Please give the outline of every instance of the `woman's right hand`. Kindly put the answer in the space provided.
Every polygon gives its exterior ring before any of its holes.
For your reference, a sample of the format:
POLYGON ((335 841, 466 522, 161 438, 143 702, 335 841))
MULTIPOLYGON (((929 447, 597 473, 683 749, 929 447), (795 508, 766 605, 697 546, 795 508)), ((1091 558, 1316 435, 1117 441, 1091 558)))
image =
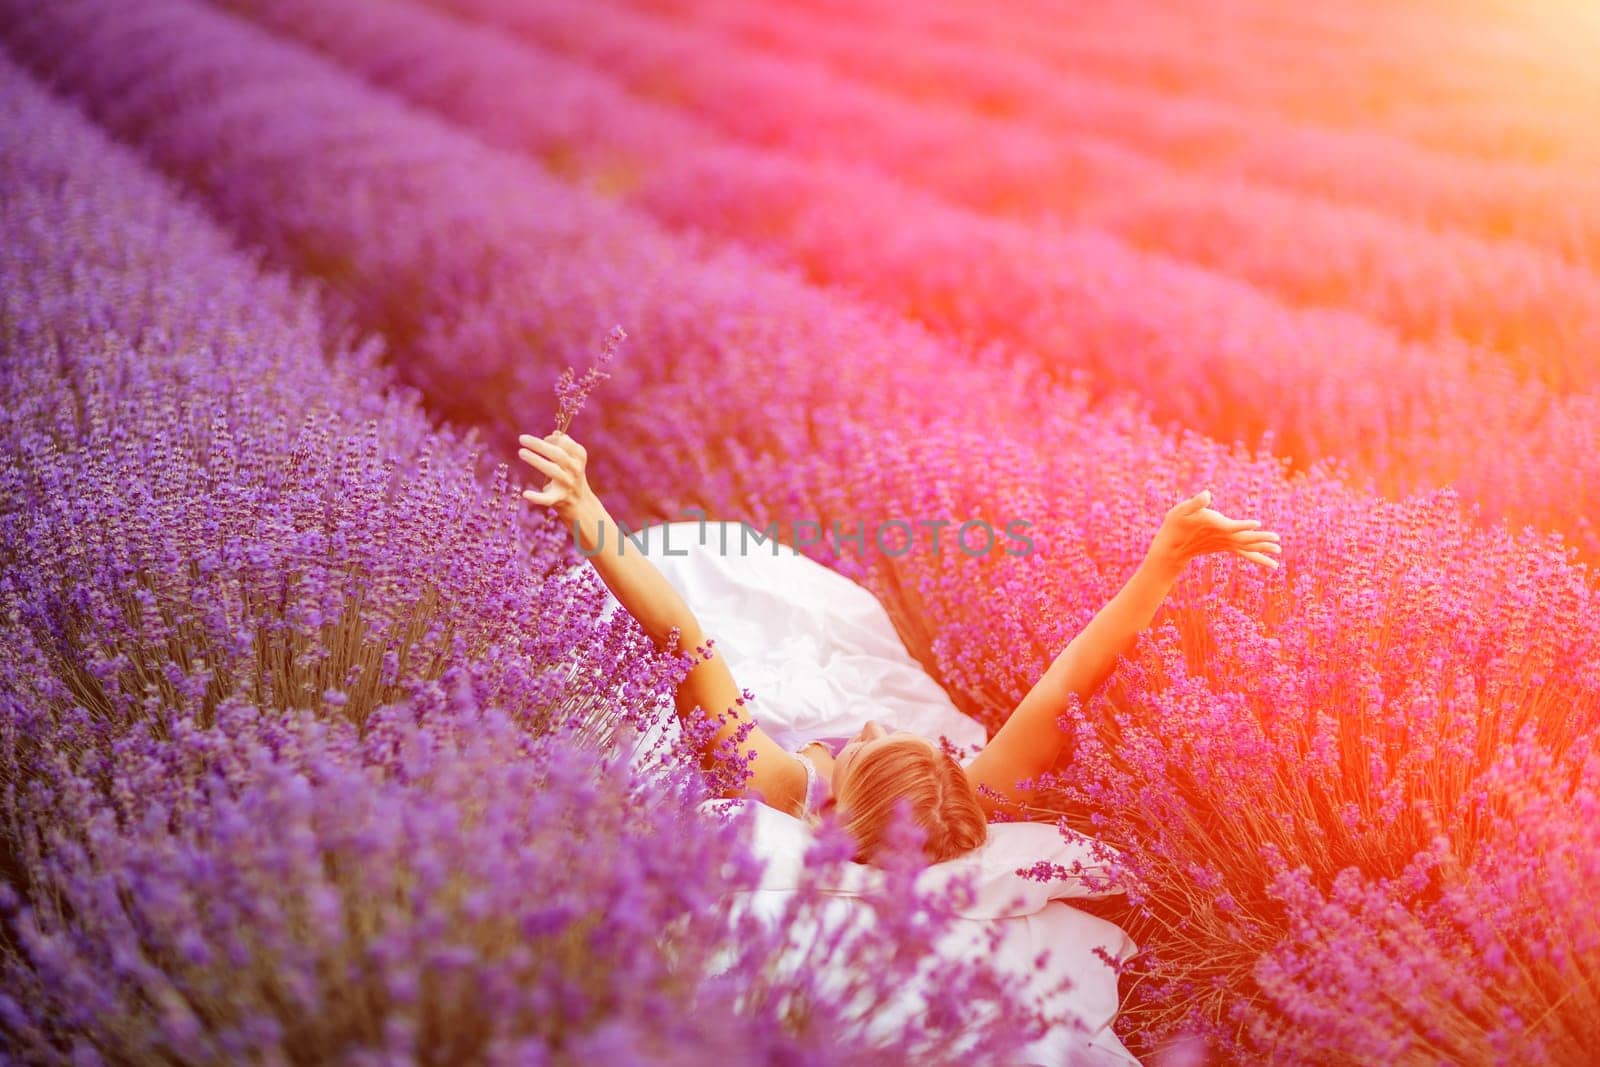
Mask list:
POLYGON ((1211 495, 1208 489, 1176 505, 1168 511, 1151 545, 1150 555, 1179 569, 1195 556, 1218 552, 1229 552, 1274 569, 1278 567, 1277 555, 1282 552, 1277 533, 1260 529, 1260 520, 1234 520, 1209 507, 1211 495))
POLYGON ((586 448, 564 433, 556 430, 542 439, 526 434, 519 436, 519 458, 550 479, 540 491, 526 490, 521 495, 532 503, 553 507, 564 522, 572 520, 584 506, 594 500, 594 495, 588 484, 586 476, 586 448))

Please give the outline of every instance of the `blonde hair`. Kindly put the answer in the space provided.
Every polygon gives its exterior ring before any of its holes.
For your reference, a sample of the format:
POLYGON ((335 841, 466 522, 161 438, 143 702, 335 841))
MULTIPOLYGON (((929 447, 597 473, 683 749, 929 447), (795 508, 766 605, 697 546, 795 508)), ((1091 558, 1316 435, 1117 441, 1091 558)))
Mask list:
POLYGON ((915 822, 925 833, 923 852, 930 862, 939 862, 966 853, 986 842, 987 820, 972 783, 956 760, 920 738, 909 737, 879 746, 853 762, 835 798, 840 822, 858 842, 857 862, 870 862, 883 842, 898 801, 908 802, 915 822))

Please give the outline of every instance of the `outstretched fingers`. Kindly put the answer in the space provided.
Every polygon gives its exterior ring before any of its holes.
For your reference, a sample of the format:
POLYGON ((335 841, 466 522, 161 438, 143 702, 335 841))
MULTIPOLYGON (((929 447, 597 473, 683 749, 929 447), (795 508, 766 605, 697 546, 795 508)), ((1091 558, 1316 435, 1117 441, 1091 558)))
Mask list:
POLYGON ((1225 551, 1274 569, 1280 565, 1276 557, 1282 553, 1277 532, 1262 529, 1261 519, 1232 519, 1210 506, 1211 494, 1206 490, 1179 504, 1169 515, 1169 521, 1175 515, 1184 517, 1188 524, 1191 548, 1186 555, 1190 556, 1210 552, 1225 551))
POLYGON ((1264 531, 1245 531, 1233 535, 1231 549, 1233 553, 1255 562, 1274 568, 1278 567, 1278 560, 1274 557, 1281 555, 1282 549, 1277 534, 1264 531))
POLYGON ((1278 533, 1261 529, 1259 520, 1233 520, 1228 523, 1231 531, 1228 536, 1231 552, 1251 561, 1275 569, 1280 565, 1277 558, 1282 552, 1278 533))

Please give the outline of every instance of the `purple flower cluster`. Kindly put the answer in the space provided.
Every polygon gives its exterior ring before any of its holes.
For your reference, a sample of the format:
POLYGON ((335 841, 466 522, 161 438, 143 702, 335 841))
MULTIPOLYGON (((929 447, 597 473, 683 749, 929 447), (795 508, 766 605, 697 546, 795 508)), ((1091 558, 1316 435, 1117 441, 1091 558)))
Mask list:
MULTIPOLYGON (((630 14, 658 16, 611 20, 607 29, 629 24, 659 38, 665 32, 719 55, 762 55, 793 67, 823 68, 839 82, 854 80, 964 122, 981 115, 993 126, 1019 126, 1098 158, 1104 178, 1143 179, 1108 196, 1054 202, 1075 217, 1134 236, 1138 244, 1184 255, 1302 301, 1326 304, 1330 293, 1420 336, 1431 336, 1439 318, 1514 355, 1517 343, 1538 335, 1536 374, 1589 375, 1572 347, 1592 328, 1593 274, 1562 261, 1600 264, 1600 214, 1584 194, 1581 166, 1530 167, 1490 152, 1451 153, 1365 126, 1342 129, 1308 123, 1214 93, 1231 80, 1248 80, 1256 90, 1289 68, 1333 70, 1364 85, 1402 80, 1420 66, 1395 38, 1378 32, 1360 43, 1319 33, 1293 40, 1296 62, 1286 65, 1281 41, 1209 70, 1168 12, 1125 9, 1114 23, 1064 22, 1047 9, 1009 21, 980 8, 950 11, 943 25, 920 24, 889 0, 855 4, 848 22, 822 8, 706 4, 693 0, 648 0, 630 14), (1208 86, 1179 95, 1140 82, 1163 76, 1208 86), (1113 50, 1126 65, 1117 78, 1102 68, 1113 50), (1215 239, 1224 221, 1235 247, 1215 239)), ((1582 130, 1558 125, 1581 116, 1539 109, 1538 128, 1513 134, 1524 144, 1582 130)), ((1483 104, 1440 119, 1465 134, 1486 121, 1483 104)), ((1480 41, 1485 69, 1506 46, 1507 35, 1480 41)), ((1436 40, 1457 27, 1430 26, 1436 40)))
POLYGON ((598 383, 611 375, 605 369, 615 357, 617 348, 627 335, 618 325, 609 332, 596 362, 587 369, 581 379, 576 379, 571 367, 563 371, 556 385, 558 404, 556 431, 564 433, 568 430, 572 418, 580 411, 590 392, 598 383))
POLYGON ((1320 1038, 1331 1036, 1353 1057, 1368 1060, 1425 1057, 1453 1062, 1582 1063, 1593 1056, 1595 959, 1600 950, 1600 923, 1587 903, 1600 876, 1600 845, 1589 828, 1600 811, 1600 761, 1591 750, 1558 759, 1529 732, 1504 749, 1482 780, 1473 811, 1483 831, 1464 847, 1443 833, 1396 878, 1371 878, 1349 869, 1324 888, 1303 867, 1280 874, 1272 889, 1288 915, 1288 936, 1258 963, 1257 975, 1273 1009, 1239 1011, 1243 1024, 1295 1062, 1318 1062, 1320 1038))
MULTIPOLYGON (((503 466, 481 485, 471 443, 437 430, 366 349, 350 351, 331 340, 315 294, 262 271, 133 157, 0 58, 0 234, 5 566, 0 592, 0 814, 6 828, 0 873, 0 1027, 9 1055, 26 1060, 624 1062, 966 1062, 975 1047, 1017 1049, 1044 1025, 980 960, 937 965, 944 1000, 888 1029, 876 1020, 949 923, 943 902, 902 892, 876 900, 882 922, 833 936, 834 955, 849 980, 790 966, 790 933, 740 917, 728 899, 760 884, 744 820, 700 813, 707 786, 696 769, 637 771, 611 742, 619 728, 653 722, 687 664, 657 652, 625 612, 603 619, 603 591, 575 563, 564 531, 517 508, 503 466)), ((797 918, 822 911, 830 865, 818 861, 816 881, 794 897, 797 918)))

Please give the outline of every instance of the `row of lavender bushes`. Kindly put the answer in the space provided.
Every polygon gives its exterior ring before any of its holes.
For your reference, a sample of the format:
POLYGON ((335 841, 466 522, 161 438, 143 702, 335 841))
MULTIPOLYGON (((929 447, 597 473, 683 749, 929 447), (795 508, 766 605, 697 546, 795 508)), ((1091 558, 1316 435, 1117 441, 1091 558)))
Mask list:
MULTIPOLYGON (((1567 204, 1545 239, 1484 240, 1481 234, 1513 207, 1525 208, 1526 193, 1503 173, 1478 217, 1434 221, 1403 197, 1351 196, 1335 189, 1297 187, 1294 169, 1259 164, 1307 154, 1337 161, 1336 171, 1404 172, 1392 158, 1411 147, 1391 137, 1331 131, 1197 96, 1155 92, 1101 81, 1080 71, 1054 69, 1016 51, 1003 57, 973 41, 946 42, 872 23, 873 11, 849 21, 816 17, 791 9, 702 3, 698 0, 641 0, 638 6, 705 26, 731 45, 824 64, 831 70, 922 103, 1042 127, 1059 143, 1090 145, 1126 159, 1132 187, 1053 208, 1136 243, 1247 280, 1296 304, 1345 306, 1386 323, 1409 339, 1430 340, 1442 330, 1507 353, 1522 370, 1559 384, 1592 379, 1592 369, 1572 357, 1572 347, 1594 337, 1595 274, 1570 260, 1570 242, 1582 239, 1582 225, 1567 204), (893 46, 876 30, 895 34, 893 46)), ((1452 157, 1417 153, 1437 169, 1436 184, 1453 185, 1470 164, 1452 157)), ((1417 181, 1418 193, 1449 201, 1417 181)), ((1297 41, 1297 56, 1314 41, 1297 41)))
MULTIPOLYGON (((1068 232, 980 214, 951 183, 951 166, 928 164, 938 198, 882 173, 905 166, 906 142, 928 140, 946 160, 965 157, 960 145, 995 138, 904 104, 868 106, 844 87, 768 59, 694 63, 710 46, 699 37, 627 18, 474 0, 451 0, 450 7, 579 53, 606 68, 597 72, 528 43, 409 4, 231 0, 226 5, 325 50, 344 64, 485 137, 641 208, 665 223, 745 243, 952 337, 1002 344, 1057 378, 1089 375, 1100 389, 1138 392, 1154 414, 1223 439, 1267 437, 1275 450, 1302 463, 1333 456, 1392 495, 1451 482, 1490 516, 1565 531, 1588 557, 1600 559, 1600 537, 1584 505, 1600 482, 1600 400, 1590 362, 1570 360, 1600 329, 1600 310, 1586 325, 1583 310, 1598 287, 1591 275, 1515 245, 1485 245, 1466 257, 1442 235, 1395 232, 1393 219, 1290 207, 1210 181, 1176 193, 1145 220, 1187 260, 1204 244, 1250 260, 1270 278, 1317 269, 1329 276, 1308 282, 1335 310, 1293 310, 1240 284, 1125 244, 1104 218, 1068 232), (1407 263, 1392 292, 1425 323, 1410 340, 1359 316, 1374 264, 1407 263), (614 78, 676 98, 656 80, 669 68, 673 85, 693 77, 692 112, 631 98, 614 78), (1529 366, 1461 341, 1483 332, 1455 312, 1506 317, 1494 327, 1529 366), (1307 247, 1313 223, 1331 248, 1307 247), (1539 294, 1516 312, 1523 284, 1539 294), (1417 277, 1417 262, 1437 265, 1434 277, 1417 277), (853 153, 857 163, 809 158, 853 153), (1548 323, 1561 334, 1533 343, 1548 323), (931 128, 915 138, 912 115, 931 128), (1173 236, 1194 223, 1193 241, 1173 236), (743 144, 719 129, 764 142, 743 144)), ((1037 149, 1007 170, 1060 201, 1128 204, 1126 191, 1163 184, 1142 172, 1108 174, 1097 191, 1080 188, 1084 169, 1056 162, 1041 172, 1037 149)), ((1008 164, 983 156, 974 189, 997 186, 1008 164)))
MULTIPOLYGON (((1087 92, 1059 100, 1074 75, 1051 71, 1018 78, 1027 57, 998 57, 971 47, 951 50, 901 30, 895 48, 854 20, 815 18, 782 8, 642 0, 617 10, 517 12, 515 21, 540 39, 587 56, 626 55, 616 73, 641 89, 705 112, 717 126, 806 150, 869 160, 973 207, 1025 218, 1044 212, 1115 235, 1135 247, 1182 259, 1248 282, 1293 304, 1346 307, 1386 324, 1408 339, 1431 341, 1443 326, 1458 337, 1523 357, 1524 370, 1558 384, 1593 382, 1593 368, 1571 357, 1572 346, 1596 335, 1593 273, 1566 261, 1561 243, 1494 240, 1417 223, 1405 208, 1386 201, 1362 202, 1273 184, 1268 173, 1221 180, 1213 173, 1192 173, 1124 132, 1185 113, 1168 97, 1146 93, 1123 99, 1115 87, 1089 82, 1087 92), (796 101, 777 130, 728 101, 776 98, 796 101), (972 114, 964 96, 984 97, 996 79, 1010 107, 972 114), (977 142, 1010 146, 1007 152, 959 158, 954 146, 977 142), (724 63, 683 66, 684 55, 726 56, 724 63), (1077 125, 1040 123, 1037 113, 1069 115, 1077 125), (898 93, 909 79, 918 91, 898 93), (633 38, 648 42, 642 57, 633 38)), ((1219 130, 1191 121, 1180 126, 1196 142, 1265 134, 1260 112, 1241 111, 1219 130)), ((444 6, 509 22, 503 5, 454 0, 444 6)), ((1306 127, 1297 127, 1293 152, 1305 152, 1306 127)), ((1358 166, 1361 156, 1345 152, 1341 167, 1358 166)))
MULTIPOLYGON (((837 0, 800 0, 794 6, 865 31, 888 44, 880 69, 864 73, 921 96, 964 100, 987 113, 1045 113, 1075 129, 1083 122, 1080 94, 1120 103, 1127 123, 1106 131, 1117 136, 1187 144, 1225 174, 1241 164, 1257 179, 1317 185, 1360 196, 1386 188, 1405 194, 1408 175, 1457 173, 1441 203, 1414 200, 1413 207, 1501 233, 1529 225, 1576 252, 1584 238, 1565 219, 1593 219, 1593 208, 1567 201, 1599 146, 1586 115, 1595 80, 1583 36, 1560 14, 1477 5, 1428 4, 1284 10, 1245 0, 1200 10, 1126 5, 1114 23, 1062 18, 1059 9, 1045 5, 1012 5, 1003 19, 981 3, 943 5, 936 14, 882 0, 844 5, 837 0), (1193 46, 1203 34, 1215 34, 1210 48, 1193 46), (1363 93, 1333 89, 1361 84, 1363 93)), ((685 0, 636 0, 651 9, 682 11, 685 0)), ((721 21, 730 19, 725 5, 703 4, 721 21)), ((763 22, 767 40, 779 32, 763 22)))
MULTIPOLYGON (((1142 910, 1136 935, 1153 948, 1129 1007, 1130 1038, 1148 1047, 1173 1028, 1196 1024, 1239 1055, 1357 1057, 1379 1041, 1425 1053, 1438 1021, 1424 1013, 1381 1016, 1382 987, 1333 990, 1316 982, 1315 967, 1340 968, 1360 945, 1317 939, 1339 927, 1317 900, 1353 879, 1385 902, 1356 923, 1380 947, 1402 919, 1445 937, 1435 900, 1461 891, 1517 796, 1488 773, 1523 729, 1564 762, 1594 743, 1594 598, 1553 542, 1468 524, 1450 493, 1385 505, 1319 473, 1289 481, 1273 461, 1155 432, 1141 416, 1018 376, 729 252, 666 236, 639 215, 603 204, 398 103, 296 49, 197 5, 167 1, 128 13, 102 2, 13 11, 10 37, 36 68, 82 95, 97 116, 198 189, 229 222, 297 268, 329 278, 362 322, 389 330, 408 374, 509 442, 563 360, 618 318, 635 338, 606 396, 612 418, 589 439, 597 483, 626 521, 678 517, 692 503, 718 517, 852 522, 884 516, 1030 518, 1039 552, 1032 557, 810 552, 868 582, 953 694, 993 724, 1132 567, 1162 510, 1194 483, 1211 485, 1221 507, 1259 517, 1285 535, 1285 567, 1272 577, 1204 560, 1175 595, 1173 615, 1089 708, 1073 709, 1078 754, 1058 785, 1064 812, 1127 850, 1142 910), (1365 999, 1375 1029, 1357 1034, 1331 1024, 1365 999), (1416 875, 1441 838, 1455 865, 1416 875)), ((1592 956, 1558 956, 1574 914, 1516 899, 1514 921, 1548 936, 1511 943, 1512 970, 1416 968, 1418 996, 1445 1002, 1463 982, 1496 1009, 1447 1030, 1448 1045, 1469 1059, 1494 1040, 1525 1048, 1582 1024, 1573 1002, 1527 973, 1587 967, 1592 956)), ((1511 928, 1502 915, 1477 926, 1490 939, 1511 928)))
MULTIPOLYGON (((861 82, 893 82, 893 72, 911 64, 925 34, 906 34, 907 50, 869 77, 791 55, 814 45, 809 34, 784 35, 779 49, 769 33, 761 50, 740 47, 732 35, 699 29, 700 16, 685 17, 672 5, 615 0, 598 6, 562 1, 525 14, 504 7, 496 19, 514 19, 545 43, 576 51, 679 102, 690 102, 765 143, 795 136, 790 124, 802 114, 814 121, 811 149, 873 154, 893 145, 919 180, 947 185, 1001 213, 1027 213, 1043 206, 1072 214, 1072 190, 1097 190, 1102 179, 1149 177, 1159 166, 1144 151, 1079 136, 1047 138, 1032 123, 942 106, 938 93, 885 93, 861 82), (938 148, 976 136, 994 148, 989 154, 945 155, 938 148), (717 96, 718 86, 735 84, 754 95, 742 113, 717 96), (803 87, 806 94, 787 97, 795 110, 754 107, 774 93, 803 87), (703 53, 724 56, 726 69, 692 60, 703 53), (641 8, 667 7, 676 18, 655 18, 641 8)), ((1397 201, 1401 214, 1494 237, 1518 237, 1558 251, 1572 261, 1594 263, 1595 209, 1580 204, 1582 171, 1501 166, 1483 160, 1405 151, 1394 138, 1359 138, 1298 123, 1269 149, 1255 149, 1248 170, 1224 163, 1215 176, 1238 179, 1249 190, 1266 185, 1330 200, 1384 206, 1397 201), (1376 163, 1380 145, 1389 147, 1393 163, 1376 176, 1333 176, 1353 163, 1376 163), (1436 192, 1437 204, 1428 209, 1426 192, 1436 192)), ((437 0, 450 10, 483 10, 479 0, 437 0)), ((1036 48, 1014 48, 1014 55, 1048 50, 1048 34, 1034 34, 1036 48)), ((1088 19, 1069 22, 1069 36, 1083 41, 1088 19)), ((1136 34, 1132 23, 1118 22, 1113 34, 1123 40, 1136 34)), ((864 11, 865 28, 884 16, 864 11)), ((973 22, 1005 22, 982 13, 973 22)), ((834 13, 831 24, 854 24, 834 13)))
MULTIPOLYGON (((480 483, 473 439, 431 428, 413 393, 397 387, 370 345, 353 350, 332 335, 314 294, 262 270, 131 154, 0 58, 0 233, 0 440, 5 456, 0 624, 0 755, 5 849, 0 891, 0 1036, 15 1062, 790 1062, 968 1062, 975 1047, 1013 1050, 1044 1025, 977 960, 941 967, 926 1012, 891 1027, 877 1020, 944 927, 944 902, 911 896, 903 877, 881 901, 874 932, 826 924, 823 942, 807 947, 727 905, 761 877, 741 820, 701 816, 707 786, 695 772, 634 768, 616 742, 661 714, 688 661, 656 651, 625 612, 605 616, 603 591, 556 524, 527 515, 502 466, 480 483), (815 965, 830 950, 841 970, 815 965)), ((794 898, 791 920, 821 908, 820 879, 794 898)))

